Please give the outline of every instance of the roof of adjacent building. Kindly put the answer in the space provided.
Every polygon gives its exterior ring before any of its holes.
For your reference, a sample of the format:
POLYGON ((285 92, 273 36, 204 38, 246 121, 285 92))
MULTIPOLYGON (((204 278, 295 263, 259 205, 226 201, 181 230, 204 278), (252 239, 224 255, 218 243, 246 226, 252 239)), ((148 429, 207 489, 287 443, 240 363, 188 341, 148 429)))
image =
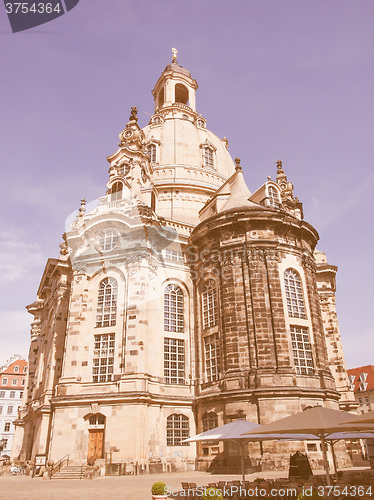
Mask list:
POLYGON ((374 390, 374 365, 365 365, 365 366, 349 369, 347 370, 351 385, 354 387, 354 392, 360 392, 374 390))

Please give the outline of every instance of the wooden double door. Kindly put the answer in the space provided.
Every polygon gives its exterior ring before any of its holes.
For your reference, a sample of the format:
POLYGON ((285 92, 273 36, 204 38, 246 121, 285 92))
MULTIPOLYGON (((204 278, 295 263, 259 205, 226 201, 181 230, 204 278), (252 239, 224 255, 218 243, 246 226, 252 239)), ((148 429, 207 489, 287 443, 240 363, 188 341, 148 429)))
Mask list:
POLYGON ((88 450, 87 459, 93 458, 96 459, 103 458, 104 429, 98 430, 89 430, 89 437, 88 450))

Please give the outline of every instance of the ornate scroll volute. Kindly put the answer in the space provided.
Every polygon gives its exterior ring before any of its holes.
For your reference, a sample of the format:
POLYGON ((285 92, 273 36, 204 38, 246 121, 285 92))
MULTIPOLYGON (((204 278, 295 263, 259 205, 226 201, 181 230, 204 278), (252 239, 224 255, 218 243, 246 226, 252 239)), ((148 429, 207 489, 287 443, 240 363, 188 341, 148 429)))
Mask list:
POLYGON ((248 262, 250 267, 255 268, 256 268, 264 263, 264 254, 262 250, 257 248, 252 248, 247 250, 247 256, 248 262))
POLYGON ((275 267, 276 267, 281 260, 280 252, 276 249, 264 249, 264 255, 268 266, 275 267))
POLYGON ((41 322, 40 318, 36 317, 30 326, 31 326, 30 332, 31 338, 31 342, 37 341, 39 338, 41 331, 41 322))
POLYGON ((76 284, 77 282, 77 284, 82 280, 83 276, 86 276, 86 273, 87 269, 85 265, 81 264, 75 264, 73 268, 73 277, 76 284))
POLYGON ((303 254, 302 259, 302 264, 304 268, 304 269, 314 274, 316 274, 317 266, 315 261, 313 257, 309 255, 305 254, 303 254))

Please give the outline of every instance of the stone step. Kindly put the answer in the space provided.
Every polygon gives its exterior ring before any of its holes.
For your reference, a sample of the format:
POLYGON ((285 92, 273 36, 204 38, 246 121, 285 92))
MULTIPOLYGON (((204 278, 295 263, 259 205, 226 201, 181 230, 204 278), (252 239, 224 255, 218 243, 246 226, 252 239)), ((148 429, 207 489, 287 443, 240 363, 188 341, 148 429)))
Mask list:
POLYGON ((84 473, 85 467, 81 468, 81 466, 63 466, 60 471, 55 472, 52 477, 51 479, 81 479, 81 477, 84 477, 84 473))

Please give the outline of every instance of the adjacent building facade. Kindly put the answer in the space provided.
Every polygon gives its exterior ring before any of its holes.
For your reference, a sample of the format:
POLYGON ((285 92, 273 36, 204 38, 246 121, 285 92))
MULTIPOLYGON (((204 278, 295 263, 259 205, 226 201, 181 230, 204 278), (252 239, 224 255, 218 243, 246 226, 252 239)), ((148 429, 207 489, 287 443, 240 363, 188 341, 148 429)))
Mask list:
MULTIPOLYGON (((230 450, 216 444, 197 448, 182 441, 191 435, 238 418, 265 423, 316 404, 349 410, 357 407, 348 385, 335 309, 335 267, 328 265, 323 253, 315 251, 319 233, 303 219, 302 206, 284 172, 282 162, 278 161, 275 180, 269 179, 252 194, 246 185, 239 159, 231 160, 227 138, 220 139, 207 128, 207 120, 196 111, 197 80, 173 58, 154 86, 155 111, 146 127, 139 128, 136 107, 120 137, 119 149, 109 157, 109 178, 105 195, 100 198, 95 209, 87 213, 84 199, 70 230, 64 236, 59 259, 48 259, 35 302, 27 308, 33 316, 27 391, 18 421, 13 457, 29 461, 42 453, 55 462, 67 454, 79 464, 88 459, 137 462, 145 467, 160 461, 177 470, 196 463, 203 470, 221 453, 223 462, 230 450)), ((289 444, 264 444, 263 450, 288 457, 289 444)))
POLYGON ((17 417, 19 409, 21 405, 27 373, 27 363, 24 358, 18 355, 14 355, 7 363, 0 368, 0 439, 2 446, 1 456, 6 455, 10 457, 13 443, 14 430, 15 430, 13 422, 17 417))
POLYGON ((356 368, 348 369, 348 374, 350 386, 350 389, 354 391, 355 398, 358 405, 358 411, 361 413, 365 413, 374 409, 374 365, 366 365, 356 368))

